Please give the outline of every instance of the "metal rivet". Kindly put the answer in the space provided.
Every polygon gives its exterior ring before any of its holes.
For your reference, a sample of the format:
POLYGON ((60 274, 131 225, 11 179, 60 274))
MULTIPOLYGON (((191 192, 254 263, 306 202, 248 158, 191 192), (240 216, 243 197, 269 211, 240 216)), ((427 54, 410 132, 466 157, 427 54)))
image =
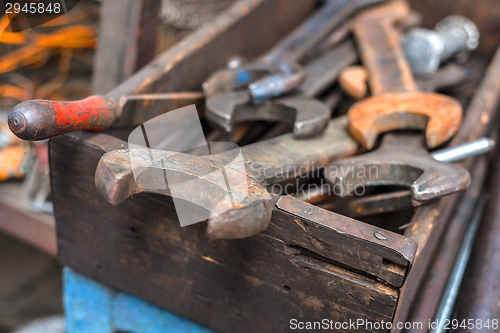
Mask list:
POLYGON ((387 237, 380 231, 376 231, 374 234, 375 237, 380 240, 387 240, 387 237))
POLYGON ((312 215, 313 213, 313 209, 308 207, 309 208, 305 208, 303 211, 304 214, 308 215, 312 215))

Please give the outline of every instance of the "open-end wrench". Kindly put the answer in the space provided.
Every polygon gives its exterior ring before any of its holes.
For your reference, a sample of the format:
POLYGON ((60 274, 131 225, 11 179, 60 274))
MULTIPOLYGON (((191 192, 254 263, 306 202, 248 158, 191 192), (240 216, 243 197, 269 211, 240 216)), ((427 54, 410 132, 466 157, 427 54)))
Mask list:
POLYGON ((295 138, 307 138, 321 132, 326 126, 331 114, 330 108, 325 104, 313 98, 334 82, 342 68, 351 64, 357 60, 357 56, 351 41, 347 41, 325 53, 306 66, 306 79, 300 87, 298 92, 277 98, 266 100, 262 103, 255 104, 247 91, 237 91, 219 94, 207 99, 206 118, 218 127, 230 132, 235 124, 255 120, 263 120, 293 122, 294 126, 293 133, 295 138))
POLYGON ((272 198, 265 186, 273 184, 293 178, 300 174, 305 174, 313 168, 325 166, 332 160, 340 156, 353 155, 358 149, 358 145, 349 134, 346 127, 346 117, 341 117, 331 121, 323 133, 307 140, 295 140, 290 133, 271 139, 242 147, 241 152, 246 167, 244 171, 226 167, 235 155, 234 150, 206 157, 148 149, 117 150, 104 154, 99 163, 96 171, 95 182, 99 192, 103 194, 111 204, 118 205, 134 193, 157 193, 189 201, 208 210, 212 215, 208 221, 207 235, 212 238, 228 239, 249 237, 263 231, 268 226, 274 205, 272 198), (187 180, 197 179, 201 185, 181 192, 173 192, 164 172, 173 175, 174 179, 187 180), (233 188, 227 186, 224 178, 213 172, 227 168, 226 179, 241 177, 241 172, 246 181, 233 188), (244 200, 235 206, 229 198, 241 195, 248 188, 248 195, 244 200), (152 179, 158 184, 166 184, 158 188, 148 187, 152 179), (226 210, 221 215, 216 212, 226 210))
MULTIPOLYGON (((346 202, 342 200, 338 202, 333 202, 329 200, 331 191, 330 185, 326 184, 323 186, 317 187, 313 187, 311 191, 296 193, 295 197, 306 202, 313 203, 325 209, 334 211, 350 217, 357 217, 380 214, 396 211, 408 208, 412 206, 412 192, 408 190, 395 191, 387 193, 363 196, 346 202)), ((461 161, 467 158, 478 155, 488 153, 495 145, 494 140, 484 137, 477 140, 459 145, 434 151, 431 154, 432 158, 441 162, 451 163, 461 161)))
POLYGON ((8 119, 9 127, 13 133, 21 139, 33 141, 42 140, 73 131, 88 130, 98 131, 107 129, 111 127, 136 126, 164 113, 189 105, 196 104, 201 106, 204 95, 200 92, 182 92, 178 93, 168 93, 133 95, 122 96, 118 101, 105 96, 94 95, 78 101, 27 100, 17 105, 11 112, 8 119))
POLYGON ((304 56, 322 41, 333 29, 358 10, 366 6, 377 3, 384 0, 328 0, 321 8, 300 26, 294 30, 271 50, 256 60, 231 69, 222 69, 211 75, 203 85, 203 90, 208 98, 214 95, 231 91, 238 88, 248 87, 250 94, 257 99, 261 99, 286 93, 299 85, 304 78, 304 72, 302 66, 298 64, 304 56))
POLYGON ((360 14, 355 20, 354 32, 359 44, 362 61, 369 74, 369 83, 373 96, 354 104, 348 112, 349 129, 354 138, 366 148, 372 149, 378 134, 389 131, 405 129, 414 129, 427 130, 425 139, 418 133, 406 132, 385 133, 380 148, 376 151, 340 161, 336 161, 325 174, 326 179, 333 183, 342 185, 343 190, 340 196, 346 196, 352 193, 358 185, 398 185, 412 187, 413 205, 418 205, 432 199, 468 188, 470 181, 470 174, 462 168, 434 160, 425 149, 425 141, 428 147, 435 147, 447 141, 458 130, 462 117, 462 109, 459 103, 450 97, 434 93, 418 92, 409 67, 400 49, 398 32, 393 22, 408 12, 408 5, 401 1, 393 1, 360 14))

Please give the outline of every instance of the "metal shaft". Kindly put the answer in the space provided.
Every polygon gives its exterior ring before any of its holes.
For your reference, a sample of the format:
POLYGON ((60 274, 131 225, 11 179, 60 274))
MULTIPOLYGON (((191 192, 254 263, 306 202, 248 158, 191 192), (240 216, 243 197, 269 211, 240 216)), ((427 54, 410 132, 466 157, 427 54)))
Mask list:
POLYGON ((477 140, 456 146, 435 151, 430 155, 435 159, 442 162, 446 162, 450 163, 459 161, 464 159, 468 157, 479 155, 490 151, 495 145, 495 141, 485 137, 483 137, 477 140))

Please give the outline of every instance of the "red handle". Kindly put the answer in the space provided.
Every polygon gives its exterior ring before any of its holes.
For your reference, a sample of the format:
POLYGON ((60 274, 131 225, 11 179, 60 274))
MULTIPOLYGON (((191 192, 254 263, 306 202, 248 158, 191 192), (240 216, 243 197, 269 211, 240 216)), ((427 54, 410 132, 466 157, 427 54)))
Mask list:
POLYGON ((76 101, 66 102, 43 100, 28 100, 17 105, 11 112, 9 116, 8 123, 12 132, 21 139, 33 141, 47 139, 59 135, 70 132, 82 130, 102 130, 110 128, 118 119, 121 115, 121 109, 115 101, 107 97, 95 95, 82 100, 76 101))

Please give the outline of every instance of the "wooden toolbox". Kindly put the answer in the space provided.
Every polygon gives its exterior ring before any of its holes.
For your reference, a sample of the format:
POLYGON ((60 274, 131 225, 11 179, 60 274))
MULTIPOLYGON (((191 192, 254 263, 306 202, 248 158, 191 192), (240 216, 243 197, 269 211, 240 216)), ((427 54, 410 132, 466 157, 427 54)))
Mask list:
MULTIPOLYGON (((277 198, 271 224, 265 232, 247 239, 225 241, 208 239, 205 235, 205 223, 180 227, 171 198, 152 194, 135 195, 118 206, 112 206, 96 192, 94 177, 98 161, 106 151, 127 148, 126 138, 132 129, 121 129, 102 133, 78 132, 56 137, 50 141, 50 161, 60 262, 79 273, 222 332, 278 332, 290 330, 291 320, 310 322, 326 319, 336 322, 363 320, 374 322, 390 321, 394 318, 404 283, 418 264, 418 272, 424 272, 443 231, 439 203, 432 203, 415 210, 412 219, 419 222, 402 231, 386 229, 341 216, 290 197, 277 198)), ((232 55, 242 55, 251 59, 265 51, 311 12, 318 3, 312 0, 291 1, 283 0, 240 0, 213 23, 187 37, 108 93, 113 99, 125 94, 155 92, 200 91, 203 80, 213 71, 223 66, 232 55)), ((500 7, 492 1, 461 0, 452 2, 413 1, 413 7, 423 13, 425 26, 431 26, 444 16, 454 13, 466 15, 477 23, 482 34, 474 85, 478 82, 499 39, 495 34, 500 30, 500 7)), ((409 305, 417 289, 416 285, 406 298, 409 305)), ((410 309, 408 305, 398 316, 405 319, 410 309)))

